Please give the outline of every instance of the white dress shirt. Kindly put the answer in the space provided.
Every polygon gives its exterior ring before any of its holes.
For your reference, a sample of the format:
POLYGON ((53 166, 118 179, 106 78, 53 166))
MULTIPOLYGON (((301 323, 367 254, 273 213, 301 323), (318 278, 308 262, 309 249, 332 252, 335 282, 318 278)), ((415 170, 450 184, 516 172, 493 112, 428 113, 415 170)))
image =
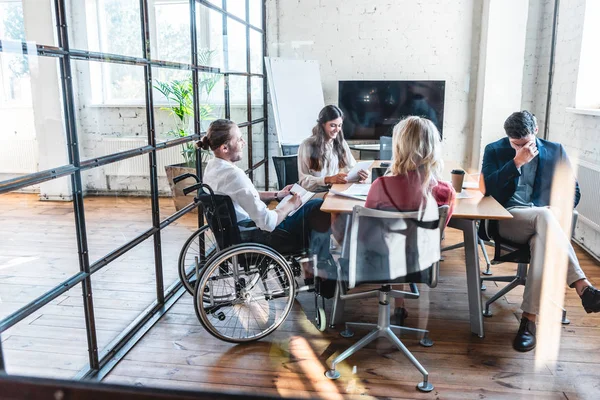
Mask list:
POLYGON ((231 199, 235 209, 238 222, 243 220, 250 219, 254 222, 259 229, 271 232, 277 227, 278 214, 273 210, 269 210, 266 204, 260 200, 259 194, 252 182, 241 168, 228 161, 215 157, 209 161, 204 172, 203 178, 203 182, 211 187, 216 194, 221 194, 228 195, 231 199))
POLYGON ((335 175, 341 172, 347 172, 357 164, 346 141, 342 141, 347 161, 347 166, 341 169, 337 166, 339 161, 337 155, 333 150, 333 142, 327 143, 321 171, 316 171, 310 168, 310 144, 311 137, 303 141, 300 146, 298 152, 298 162, 299 184, 307 190, 314 191, 327 190, 328 186, 325 182, 325 177, 335 175))

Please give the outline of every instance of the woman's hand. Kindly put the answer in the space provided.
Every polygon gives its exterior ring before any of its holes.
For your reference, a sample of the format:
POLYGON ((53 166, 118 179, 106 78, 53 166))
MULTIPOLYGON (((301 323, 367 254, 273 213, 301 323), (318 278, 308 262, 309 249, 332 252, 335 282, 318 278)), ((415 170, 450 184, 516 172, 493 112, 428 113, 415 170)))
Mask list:
POLYGON ((325 177, 325 180, 324 180, 326 184, 343 184, 347 183, 347 173, 338 173, 338 174, 331 176, 325 177))
POLYGON ((363 183, 367 180, 369 176, 369 172, 365 170, 359 170, 358 172, 359 182, 363 183))

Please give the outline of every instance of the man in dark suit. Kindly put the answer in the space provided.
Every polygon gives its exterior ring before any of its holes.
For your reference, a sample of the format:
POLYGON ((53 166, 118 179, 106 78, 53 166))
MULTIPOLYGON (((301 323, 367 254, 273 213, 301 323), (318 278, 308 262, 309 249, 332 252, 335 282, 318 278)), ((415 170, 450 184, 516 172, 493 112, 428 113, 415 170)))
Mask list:
MULTIPOLYGON (((483 159, 482 174, 484 178, 486 195, 491 195, 512 214, 514 219, 499 221, 498 232, 501 237, 516 243, 530 243, 531 257, 521 308, 523 312, 520 326, 512 347, 519 351, 529 351, 535 348, 535 319, 539 309, 546 241, 549 234, 553 236, 558 245, 563 246, 568 255, 567 284, 576 290, 582 301, 583 306, 588 313, 600 311, 600 291, 591 286, 580 266, 569 238, 561 229, 555 216, 549 206, 552 181, 555 170, 559 164, 569 165, 569 159, 561 144, 540 139, 535 136, 538 130, 536 118, 528 110, 511 114, 505 122, 504 127, 507 137, 486 146, 483 159)), ((580 197, 579 185, 575 179, 575 190, 573 206, 578 204, 580 197)))

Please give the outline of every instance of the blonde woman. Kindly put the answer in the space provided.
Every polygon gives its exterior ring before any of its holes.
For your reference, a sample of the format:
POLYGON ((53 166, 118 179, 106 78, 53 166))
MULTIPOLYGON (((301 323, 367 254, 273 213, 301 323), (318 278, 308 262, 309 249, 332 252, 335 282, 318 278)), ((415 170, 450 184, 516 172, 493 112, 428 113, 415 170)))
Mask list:
MULTIPOLYGON (((440 176, 443 166, 440 151, 440 135, 433 122, 425 118, 410 116, 399 122, 393 129, 393 157, 390 171, 384 176, 379 178, 373 182, 368 194, 365 206, 369 208, 402 211, 413 211, 418 210, 428 196, 432 195, 439 206, 446 205, 450 206, 447 223, 452 213, 455 196, 454 190, 450 183, 441 181, 440 176)), ((404 299, 396 299, 396 307, 394 313, 397 324, 402 324, 407 315, 404 305, 404 299)))
MULTIPOLYGON (((313 129, 310 137, 303 141, 298 150, 298 161, 299 183, 305 190, 316 191, 326 191, 331 184, 347 183, 346 177, 347 173, 356 163, 348 145, 343 136, 342 128, 344 115, 341 109, 334 105, 327 105, 320 111, 316 125, 313 129)), ((368 171, 361 170, 358 174, 361 182, 368 178, 368 171)))

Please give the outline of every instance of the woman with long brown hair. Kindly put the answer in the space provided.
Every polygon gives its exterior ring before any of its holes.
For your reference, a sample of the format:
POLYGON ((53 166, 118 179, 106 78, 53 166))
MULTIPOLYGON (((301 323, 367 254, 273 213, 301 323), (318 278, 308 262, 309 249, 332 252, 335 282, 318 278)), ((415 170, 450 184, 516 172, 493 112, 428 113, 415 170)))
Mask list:
MULTIPOLYGON (((310 137, 303 141, 298 150, 298 160, 299 184, 306 189, 312 191, 326 191, 330 185, 338 183, 346 183, 347 172, 357 163, 353 156, 347 143, 344 139, 342 128, 344 115, 341 109, 334 105, 327 105, 320 111, 316 125, 313 129, 310 137)), ((368 178, 368 171, 360 170, 359 175, 360 181, 368 178)))

